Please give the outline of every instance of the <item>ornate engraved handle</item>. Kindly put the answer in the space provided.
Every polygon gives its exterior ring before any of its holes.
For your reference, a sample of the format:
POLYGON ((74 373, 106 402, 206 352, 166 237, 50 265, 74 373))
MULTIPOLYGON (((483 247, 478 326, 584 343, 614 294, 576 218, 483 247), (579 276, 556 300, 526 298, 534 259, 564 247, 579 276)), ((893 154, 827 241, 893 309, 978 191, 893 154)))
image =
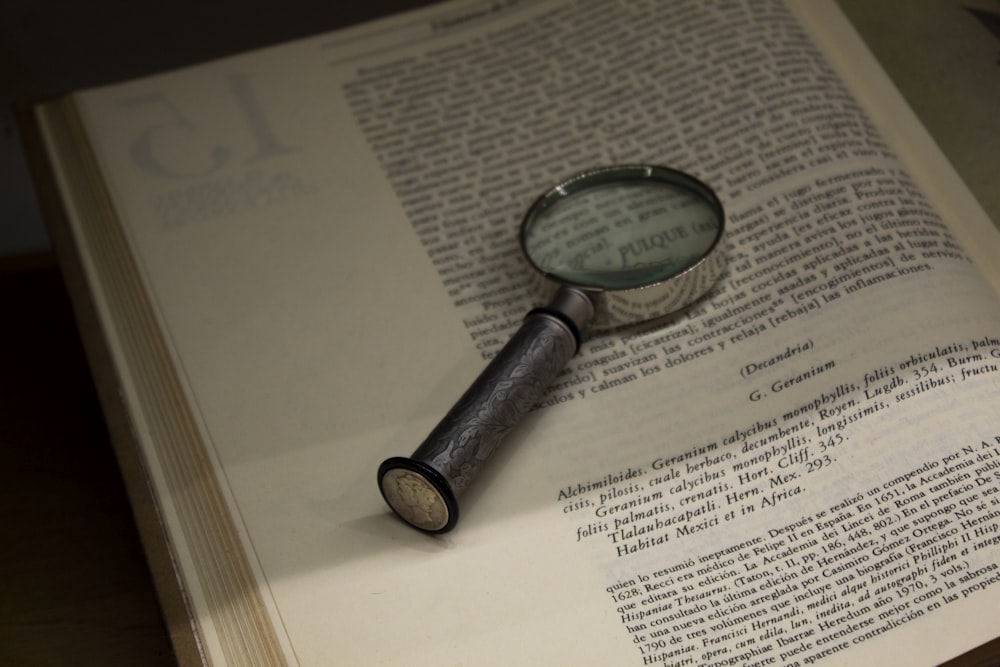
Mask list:
MULTIPOLYGON (((440 533, 452 529, 458 518, 458 496, 466 488, 517 421, 537 404, 558 373, 575 353, 579 343, 578 323, 561 308, 558 297, 551 307, 529 313, 521 327, 410 458, 394 457, 383 462, 378 472, 379 486, 386 501, 397 514, 412 525, 427 532, 440 533)), ((584 294, 577 293, 579 299, 588 299, 584 294)))

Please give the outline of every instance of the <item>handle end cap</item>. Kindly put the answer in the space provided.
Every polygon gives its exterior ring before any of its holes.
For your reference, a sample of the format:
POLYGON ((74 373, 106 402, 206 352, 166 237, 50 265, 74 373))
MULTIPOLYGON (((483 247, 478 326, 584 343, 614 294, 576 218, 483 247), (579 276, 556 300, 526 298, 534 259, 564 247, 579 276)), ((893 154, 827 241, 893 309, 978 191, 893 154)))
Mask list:
POLYGON ((457 522, 459 514, 457 500, 450 486, 441 474, 427 464, 406 457, 393 457, 383 462, 378 469, 378 484, 383 497, 392 510, 401 518, 412 526, 427 533, 438 534, 450 531, 457 522))

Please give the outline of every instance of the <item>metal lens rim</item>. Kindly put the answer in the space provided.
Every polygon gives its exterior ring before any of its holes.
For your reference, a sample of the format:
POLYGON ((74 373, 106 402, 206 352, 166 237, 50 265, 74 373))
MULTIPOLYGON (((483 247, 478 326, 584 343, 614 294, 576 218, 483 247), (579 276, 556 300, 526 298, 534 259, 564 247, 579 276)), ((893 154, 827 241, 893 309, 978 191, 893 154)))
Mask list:
POLYGON ((589 292, 620 293, 646 288, 671 281, 692 271, 696 271, 706 260, 718 251, 725 232, 725 216, 722 204, 712 188, 697 178, 680 170, 656 165, 638 164, 629 164, 595 168, 580 172, 553 187, 538 198, 529 208, 520 226, 519 239, 523 255, 535 271, 546 279, 562 286, 576 287, 589 292), (631 181, 652 181, 674 185, 696 195, 711 208, 719 225, 715 239, 699 260, 683 271, 666 278, 662 278, 624 288, 613 289, 574 283, 543 269, 537 265, 527 247, 527 234, 531 227, 543 213, 560 201, 578 192, 602 185, 631 181))

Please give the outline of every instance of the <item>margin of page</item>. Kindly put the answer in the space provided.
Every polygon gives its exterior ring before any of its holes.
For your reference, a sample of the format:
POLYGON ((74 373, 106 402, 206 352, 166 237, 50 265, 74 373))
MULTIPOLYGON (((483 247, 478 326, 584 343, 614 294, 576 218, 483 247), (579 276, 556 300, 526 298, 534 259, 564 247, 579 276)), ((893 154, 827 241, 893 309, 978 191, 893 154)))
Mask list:
POLYGON ((833 0, 787 0, 790 7, 849 87, 917 182, 937 208, 977 267, 995 291, 1000 293, 1000 236, 995 225, 957 173, 952 165, 846 17, 833 0))
MULTIPOLYGON (((170 488, 187 484, 163 464, 164 448, 154 433, 153 422, 181 423, 181 431, 195 429, 197 442, 190 444, 202 453, 193 457, 182 454, 172 456, 186 461, 185 466, 205 466, 198 459, 212 455, 204 445, 202 428, 172 397, 169 378, 160 378, 154 370, 167 359, 169 373, 176 361, 170 348, 164 349, 157 330, 149 325, 161 323, 121 305, 121 298, 105 292, 108 285, 116 285, 115 291, 128 290, 134 303, 150 307, 126 239, 95 167, 93 153, 81 125, 72 98, 36 108, 36 119, 50 160, 54 184, 63 203, 66 224, 113 369, 119 400, 129 415, 132 444, 136 445, 161 524, 157 528, 167 533, 169 554, 186 606, 201 663, 210 664, 227 653, 221 646, 233 643, 223 628, 217 627, 215 610, 222 605, 232 614, 234 606, 253 614, 250 606, 217 599, 203 583, 202 567, 182 526, 190 523, 183 519, 170 488), (151 362, 145 370, 136 370, 129 361, 128 347, 146 360, 160 358, 161 364, 151 362), (92 238, 86 227, 99 226, 104 232, 101 236, 118 237, 118 242, 92 238)), ((218 521, 219 513, 195 513, 197 526, 189 526, 205 539, 217 543, 220 533, 232 535, 223 541, 244 543, 247 537, 228 512, 218 521)), ((249 577, 256 583, 242 592, 260 599, 263 574, 250 562, 245 552, 236 555, 243 564, 238 567, 229 548, 204 546, 200 550, 204 554, 227 554, 225 569, 236 568, 237 576, 249 577)), ((250 652, 260 655, 273 654, 275 648, 288 655, 287 639, 274 626, 272 612, 270 648, 250 652)), ((215 475, 216 463, 200 478, 231 506, 228 489, 224 489, 215 475)), ((196 491, 186 493, 195 504, 215 503, 196 491)), ((273 600, 260 600, 258 603, 273 612, 273 600)), ((165 426, 157 430, 175 434, 178 427, 165 426)), ((242 628, 246 623, 231 618, 242 628)))

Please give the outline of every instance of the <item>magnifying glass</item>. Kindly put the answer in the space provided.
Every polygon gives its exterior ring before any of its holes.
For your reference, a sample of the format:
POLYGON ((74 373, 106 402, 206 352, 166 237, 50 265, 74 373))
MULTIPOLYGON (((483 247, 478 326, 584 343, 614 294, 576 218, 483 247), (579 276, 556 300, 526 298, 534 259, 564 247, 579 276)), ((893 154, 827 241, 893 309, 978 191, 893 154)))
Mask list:
POLYGON ((720 202, 710 187, 688 174, 660 166, 628 165, 599 168, 577 174, 543 194, 529 209, 520 228, 521 248, 534 270, 537 291, 547 304, 528 313, 521 327, 411 456, 387 458, 378 469, 378 484, 384 498, 394 512, 413 527, 429 533, 444 533, 455 527, 459 517, 458 499, 518 420, 534 407, 578 348, 586 333, 655 320, 688 306, 709 291, 724 271, 724 213, 720 202))

